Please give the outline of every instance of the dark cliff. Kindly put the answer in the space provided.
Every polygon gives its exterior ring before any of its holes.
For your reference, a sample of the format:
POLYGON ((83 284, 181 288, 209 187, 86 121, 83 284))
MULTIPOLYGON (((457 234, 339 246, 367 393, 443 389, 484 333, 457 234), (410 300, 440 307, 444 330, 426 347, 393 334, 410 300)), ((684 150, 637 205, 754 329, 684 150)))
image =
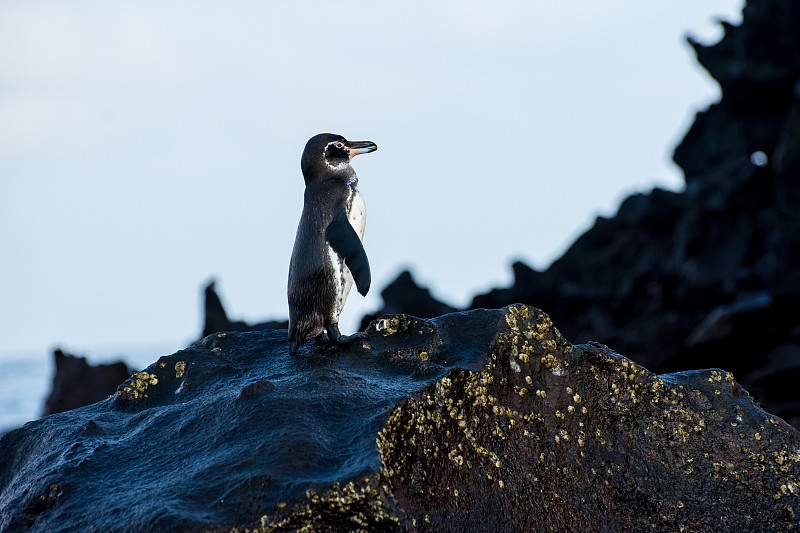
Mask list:
POLYGON ((800 398, 793 385, 800 377, 800 245, 800 3, 789 0, 753 0, 746 3, 741 26, 723 25, 726 33, 719 43, 707 47, 690 40, 700 62, 721 86, 722 99, 700 114, 674 153, 674 160, 685 171, 686 192, 655 191, 626 198, 613 218, 601 218, 545 271, 535 271, 520 263, 514 265, 515 284, 475 297, 470 308, 497 307, 520 301, 546 310, 568 337, 580 343, 597 339, 657 372, 711 366, 731 370, 765 407, 797 425, 800 421, 800 398))

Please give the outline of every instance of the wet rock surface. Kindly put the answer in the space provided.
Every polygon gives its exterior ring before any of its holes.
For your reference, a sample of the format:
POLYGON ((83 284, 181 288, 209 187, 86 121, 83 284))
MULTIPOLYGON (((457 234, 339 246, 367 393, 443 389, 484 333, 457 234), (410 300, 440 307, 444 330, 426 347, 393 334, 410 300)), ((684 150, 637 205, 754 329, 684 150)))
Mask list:
POLYGON ((521 529, 619 531, 729 530, 788 531, 800 528, 796 512, 800 503, 800 432, 759 408, 729 373, 715 369, 657 376, 600 344, 570 345, 542 312, 517 305, 503 310, 479 310, 423 320, 401 315, 382 317, 371 324, 368 339, 340 350, 314 340, 290 358, 284 330, 211 335, 186 349, 161 359, 123 384, 112 399, 26 424, 0 438, 0 531, 70 531, 78 529, 141 531, 281 531, 306 530, 489 531, 521 529))

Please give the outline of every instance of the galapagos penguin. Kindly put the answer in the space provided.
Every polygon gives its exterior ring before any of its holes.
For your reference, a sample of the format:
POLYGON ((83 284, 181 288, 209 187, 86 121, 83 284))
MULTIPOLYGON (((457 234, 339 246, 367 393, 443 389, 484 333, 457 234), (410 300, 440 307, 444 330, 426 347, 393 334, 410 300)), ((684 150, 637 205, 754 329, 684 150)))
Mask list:
POLYGON ((348 141, 340 135, 324 133, 313 137, 307 142, 301 158, 301 169, 305 181, 304 204, 290 261, 288 287, 290 353, 295 354, 301 345, 326 330, 329 340, 334 344, 346 344, 365 335, 342 336, 338 328, 339 317, 353 283, 361 295, 366 295, 372 282, 367 256, 362 243, 366 217, 365 203, 357 187, 358 179, 350 163, 355 155, 376 151, 376 143, 365 141, 348 141))

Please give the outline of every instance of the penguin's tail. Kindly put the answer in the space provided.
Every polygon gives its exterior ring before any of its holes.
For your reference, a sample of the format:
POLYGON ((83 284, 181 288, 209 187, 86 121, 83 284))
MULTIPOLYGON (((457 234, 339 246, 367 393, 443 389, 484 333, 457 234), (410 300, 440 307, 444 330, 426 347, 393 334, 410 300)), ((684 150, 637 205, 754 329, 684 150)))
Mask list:
POLYGON ((298 351, 301 344, 301 343, 295 340, 290 340, 289 345, 289 346, 290 355, 296 355, 298 351))
POLYGON ((300 346, 323 331, 324 317, 321 313, 312 313, 308 316, 302 317, 299 319, 293 319, 292 314, 290 309, 290 322, 288 332, 289 348, 292 355, 296 354, 300 346))

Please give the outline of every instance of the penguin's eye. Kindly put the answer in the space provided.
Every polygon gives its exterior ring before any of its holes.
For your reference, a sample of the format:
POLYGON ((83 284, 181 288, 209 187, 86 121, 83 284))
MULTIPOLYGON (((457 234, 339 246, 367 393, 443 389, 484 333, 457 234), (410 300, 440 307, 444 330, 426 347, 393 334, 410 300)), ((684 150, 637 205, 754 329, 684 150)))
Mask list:
POLYGON ((334 147, 338 149, 343 150, 345 149, 345 147, 344 143, 340 141, 336 141, 333 145, 334 147))

